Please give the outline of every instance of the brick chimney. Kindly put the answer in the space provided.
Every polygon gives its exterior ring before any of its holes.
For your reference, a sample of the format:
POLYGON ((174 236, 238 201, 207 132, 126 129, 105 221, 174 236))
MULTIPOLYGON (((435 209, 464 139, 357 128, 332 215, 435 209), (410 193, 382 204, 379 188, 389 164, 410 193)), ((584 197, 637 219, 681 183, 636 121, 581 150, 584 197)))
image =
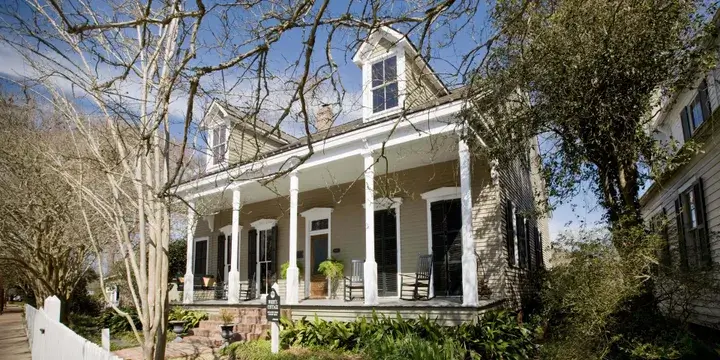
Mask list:
POLYGON ((322 104, 316 114, 316 118, 315 125, 318 133, 320 132, 327 131, 333 124, 333 115, 332 106, 329 104, 322 104))

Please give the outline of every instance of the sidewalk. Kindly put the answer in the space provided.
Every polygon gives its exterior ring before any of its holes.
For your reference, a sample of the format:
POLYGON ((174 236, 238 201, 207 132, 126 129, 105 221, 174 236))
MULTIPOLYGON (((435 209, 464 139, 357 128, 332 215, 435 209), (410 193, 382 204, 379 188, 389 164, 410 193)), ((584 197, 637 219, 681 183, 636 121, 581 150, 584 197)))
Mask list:
POLYGON ((0 315, 0 359, 15 360, 31 360, 31 355, 23 323, 22 312, 21 308, 13 305, 6 307, 4 314, 0 315))

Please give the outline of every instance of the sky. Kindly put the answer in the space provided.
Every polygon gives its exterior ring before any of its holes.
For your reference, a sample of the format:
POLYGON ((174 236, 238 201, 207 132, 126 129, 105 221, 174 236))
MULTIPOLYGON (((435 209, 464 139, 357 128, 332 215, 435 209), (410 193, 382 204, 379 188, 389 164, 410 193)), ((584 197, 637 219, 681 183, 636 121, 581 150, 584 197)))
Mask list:
MULTIPOLYGON (((438 43, 445 43, 443 47, 432 47, 430 65, 447 85, 451 88, 463 82, 456 69, 461 61, 461 54, 466 54, 478 43, 484 41, 490 31, 486 26, 487 9, 479 7, 469 26, 459 29, 452 27, 436 28, 433 33, 438 43)), ((357 38, 352 33, 336 34, 331 53, 338 66, 341 80, 347 91, 347 95, 342 104, 344 113, 339 119, 340 123, 352 120, 360 116, 361 71, 352 61, 357 38)), ((279 89, 277 99, 271 99, 269 107, 273 105, 273 100, 277 101, 276 105, 280 107, 287 95, 282 92, 287 80, 297 77, 297 73, 291 65, 302 60, 302 31, 295 31, 282 38, 271 49, 268 59, 268 67, 272 69, 276 75, 271 86, 275 86, 279 89)), ((552 214, 550 229, 553 238, 564 229, 580 227, 583 223, 591 226, 598 222, 602 212, 598 210, 594 195, 581 186, 581 191, 568 203, 559 205, 552 214)), ((6 92, 18 90, 12 83, 25 75, 32 75, 32 71, 21 56, 11 48, 3 46, 0 50, 0 83, 6 92)), ((242 71, 228 71, 204 84, 208 89, 214 87, 227 89, 233 95, 224 99, 231 103, 235 103, 244 97, 251 88, 247 86, 242 71)), ((227 45, 241 47, 243 29, 249 30, 250 22, 242 15, 232 19, 210 19, 205 24, 207 29, 200 35, 203 42, 212 43, 222 28, 219 22, 224 21, 233 29, 237 30, 238 39, 227 45)), ((205 52, 198 57, 198 64, 216 62, 223 57, 222 46, 205 52)), ((346 10, 346 2, 331 1, 328 11, 332 14, 339 14, 346 10)), ((171 112, 178 116, 184 112, 184 99, 180 96, 172 106, 171 112)), ((299 124, 285 123, 284 130, 294 134, 301 130, 299 124)), ((110 9, 98 0, 93 2, 93 8, 98 11, 108 13, 110 9)), ((321 30, 316 45, 324 48, 327 33, 321 30)), ((313 59, 316 63, 322 63, 323 51, 317 51, 313 59)), ((110 76, 116 73, 111 69, 100 69, 99 73, 110 76)), ((136 84, 129 82, 123 90, 132 93, 136 84)), ((19 13, 23 16, 28 16, 32 13, 26 8, 20 8, 19 13)), ((405 4, 401 1, 394 1, 392 6, 401 7, 405 4)), ((417 38, 411 35, 410 39, 417 42, 417 38)), ((356 2, 354 7, 359 7, 361 2, 356 2)), ((11 34, 0 34, 7 37, 11 34)), ((66 92, 73 90, 67 87, 66 92)))

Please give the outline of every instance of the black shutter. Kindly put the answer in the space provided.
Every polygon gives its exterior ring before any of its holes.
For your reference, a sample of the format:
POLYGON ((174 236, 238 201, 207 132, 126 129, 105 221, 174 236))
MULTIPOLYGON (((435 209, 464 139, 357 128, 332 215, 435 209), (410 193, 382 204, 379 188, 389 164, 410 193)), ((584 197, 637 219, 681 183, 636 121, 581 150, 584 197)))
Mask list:
POLYGON ((515 265, 514 239, 514 235, 513 224, 514 220, 512 214, 512 209, 513 207, 512 202, 508 200, 506 204, 505 214, 506 232, 506 240, 508 259, 508 263, 511 265, 515 265))
POLYGON ((539 230, 538 229, 536 225, 534 228, 535 256, 535 265, 536 269, 537 269, 541 268, 543 264, 543 260, 542 255, 543 254, 542 247, 539 230))
POLYGON ((255 273, 256 273, 257 255, 257 229, 251 229, 248 233, 248 279, 256 278, 255 273))
POLYGON ((224 234, 220 234, 217 238, 216 265, 216 278, 220 281, 225 281, 224 277, 225 263, 225 244, 226 238, 224 234))
POLYGON ((697 183, 693 187, 697 209, 697 222, 698 222, 696 234, 697 238, 695 243, 696 245, 696 249, 699 253, 699 260, 702 267, 708 267, 712 262, 708 237, 708 230, 705 205, 704 192, 702 179, 698 179, 697 183))
POLYGON ((711 110, 709 98, 708 93, 708 88, 706 80, 703 80, 700 85, 698 91, 700 98, 701 105, 703 116, 703 121, 705 121, 709 118, 711 114, 711 110))
POLYGON ((683 137, 685 142, 689 141, 691 137, 691 132, 689 118, 688 112, 688 108, 684 107, 681 111, 681 120, 683 132, 683 137))
POLYGON ((277 259, 278 251, 278 227, 274 226, 269 232, 268 247, 268 255, 270 258, 270 267, 268 276, 274 284, 277 280, 277 267, 278 257, 277 259))
POLYGON ((662 251, 661 262, 666 268, 670 268, 672 264, 670 248, 669 239, 669 234, 667 213, 664 207, 662 209, 662 222, 661 235, 663 242, 662 247, 662 251))
POLYGON ((687 251, 686 247, 685 238, 685 229, 683 211, 683 205, 682 194, 680 194, 675 202, 676 217, 677 227, 677 233, 678 245, 680 256, 680 265, 682 269, 687 269, 688 265, 687 251))
POLYGON ((517 213, 515 217, 516 225, 515 229, 517 233, 518 249, 519 252, 518 257, 519 261, 519 265, 521 268, 525 268, 527 264, 526 255, 527 257, 526 246, 527 240, 525 237, 526 231, 525 233, 524 218, 517 213))

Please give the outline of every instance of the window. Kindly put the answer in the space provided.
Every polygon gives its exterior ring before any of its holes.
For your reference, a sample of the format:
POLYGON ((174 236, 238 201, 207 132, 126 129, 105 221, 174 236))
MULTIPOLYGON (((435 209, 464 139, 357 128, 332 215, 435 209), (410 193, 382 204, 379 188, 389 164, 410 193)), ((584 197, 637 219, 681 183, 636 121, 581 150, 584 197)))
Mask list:
POLYGON ((210 148, 211 152, 210 165, 218 165, 223 163, 225 159, 227 148, 227 127, 224 125, 219 125, 211 130, 210 148))
POLYGON ((711 104, 709 100, 707 83, 704 79, 700 85, 694 100, 681 111, 681 120, 683 129, 683 133, 685 141, 689 140, 693 136, 695 132, 711 115, 711 104))
POLYGON ((679 245, 680 253, 681 267, 685 269, 692 268, 704 268, 709 266, 711 262, 711 257, 708 239, 708 235, 705 212, 704 195, 701 178, 681 193, 675 203, 679 245))
POLYGON ((516 265, 518 262, 517 256, 518 254, 517 247, 517 243, 515 240, 515 214, 514 207, 511 201, 508 201, 506 205, 505 221, 506 229, 506 244, 507 248, 508 260, 509 265, 516 265))
POLYGON ((528 263, 528 240, 526 224, 526 220, 522 215, 516 214, 515 218, 516 222, 516 226, 517 240, 518 244, 516 247, 519 251, 519 266, 522 268, 526 268, 528 263))
POLYGON ((543 255, 542 242, 541 235, 539 231, 537 225, 533 229, 535 249, 535 269, 539 269, 544 266, 543 255))
POLYGON ((661 267, 666 269, 671 266, 671 258, 669 240, 667 214, 663 207, 662 210, 657 212, 657 214, 652 217, 650 223, 650 232, 660 237, 662 243, 657 256, 661 267))
POLYGON ((207 275, 208 247, 208 242, 205 238, 205 240, 195 240, 194 261, 193 267, 194 275, 207 275))
POLYGON ((373 111, 374 113, 393 108, 398 106, 398 90, 396 57, 394 56, 375 63, 371 67, 372 85, 373 111))
POLYGON ((321 230, 325 230, 329 228, 329 219, 322 219, 318 220, 315 220, 311 222, 311 231, 321 230))

